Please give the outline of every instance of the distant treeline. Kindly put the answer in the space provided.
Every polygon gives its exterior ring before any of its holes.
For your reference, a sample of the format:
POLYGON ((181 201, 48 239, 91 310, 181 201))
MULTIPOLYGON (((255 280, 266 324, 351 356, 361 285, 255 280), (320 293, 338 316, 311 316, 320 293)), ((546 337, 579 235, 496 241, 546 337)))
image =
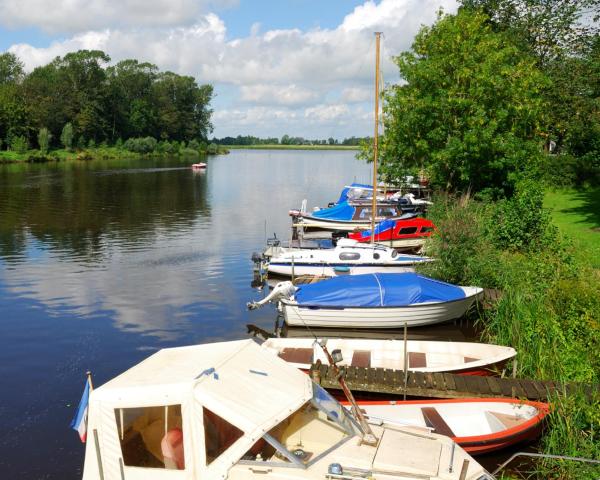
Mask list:
POLYGON ((306 139, 302 137, 293 137, 286 134, 280 139, 276 137, 268 138, 261 138, 249 135, 244 136, 240 135, 236 137, 227 136, 220 139, 216 138, 211 139, 213 143, 221 145, 309 145, 335 145, 358 146, 362 142, 369 141, 371 137, 351 137, 340 140, 331 137, 327 139, 306 139))
POLYGON ((159 141, 205 141, 212 130, 210 119, 212 111, 209 106, 213 93, 212 85, 198 85, 193 77, 159 71, 157 66, 130 58, 109 66, 110 57, 101 51, 80 50, 55 59, 47 65, 38 67, 28 74, 24 72, 23 64, 18 57, 9 52, 0 54, 0 150, 26 150, 33 147, 42 150, 55 146, 69 148, 94 146, 103 143, 112 144, 131 138, 153 138, 159 141))

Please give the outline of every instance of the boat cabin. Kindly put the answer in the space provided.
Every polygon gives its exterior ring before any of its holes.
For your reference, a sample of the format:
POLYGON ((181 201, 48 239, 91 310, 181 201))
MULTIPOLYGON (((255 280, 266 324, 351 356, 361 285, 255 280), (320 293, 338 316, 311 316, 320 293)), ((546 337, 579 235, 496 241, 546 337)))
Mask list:
POLYGON ((392 473, 396 464, 415 456, 424 460, 417 465, 412 460, 407 470, 437 478, 456 478, 435 476, 442 462, 455 462, 459 471, 464 457, 471 460, 468 479, 481 478, 482 468, 459 448, 450 456, 450 440, 426 439, 421 435, 378 429, 379 445, 372 446, 359 443, 361 430, 357 423, 337 401, 300 371, 260 347, 252 339, 162 350, 90 393, 88 429, 83 480, 120 480, 289 479, 327 478, 331 470, 340 471, 348 465, 374 473, 376 468, 386 472, 386 478, 400 478, 392 473))

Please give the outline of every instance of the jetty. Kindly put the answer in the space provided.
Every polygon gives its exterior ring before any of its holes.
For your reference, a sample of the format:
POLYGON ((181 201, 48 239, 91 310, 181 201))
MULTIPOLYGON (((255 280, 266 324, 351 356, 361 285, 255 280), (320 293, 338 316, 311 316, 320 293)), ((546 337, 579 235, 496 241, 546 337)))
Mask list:
MULTIPOLYGON (((546 401, 555 393, 564 392, 568 395, 581 390, 590 398, 600 395, 600 385, 586 385, 575 383, 560 384, 556 382, 514 378, 505 378, 489 376, 474 376, 443 373, 428 373, 397 370, 348 366, 349 367, 339 367, 351 391, 388 394, 403 396, 435 398, 472 398, 501 397, 520 398, 541 401, 546 401)), ((317 362, 310 367, 310 376, 324 388, 339 389, 339 383, 333 369, 328 365, 317 362)))

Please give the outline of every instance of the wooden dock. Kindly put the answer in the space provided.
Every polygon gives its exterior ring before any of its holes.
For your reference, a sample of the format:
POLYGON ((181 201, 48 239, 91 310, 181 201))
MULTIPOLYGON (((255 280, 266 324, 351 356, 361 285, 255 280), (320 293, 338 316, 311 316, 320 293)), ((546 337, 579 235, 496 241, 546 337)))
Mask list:
MULTIPOLYGON (((523 379, 460 375, 445 373, 433 373, 413 372, 409 371, 406 380, 406 395, 413 397, 448 398, 464 398, 507 397, 546 401, 553 392, 564 392, 568 394, 581 389, 589 397, 600 395, 600 386, 596 385, 566 384, 561 384, 549 381, 542 381, 523 379)), ((396 370, 389 370, 378 368, 340 367, 348 386, 352 391, 404 395, 405 372, 396 370)), ((326 388, 339 389, 339 384, 332 369, 327 365, 316 363, 311 366, 310 373, 312 378, 326 388)))

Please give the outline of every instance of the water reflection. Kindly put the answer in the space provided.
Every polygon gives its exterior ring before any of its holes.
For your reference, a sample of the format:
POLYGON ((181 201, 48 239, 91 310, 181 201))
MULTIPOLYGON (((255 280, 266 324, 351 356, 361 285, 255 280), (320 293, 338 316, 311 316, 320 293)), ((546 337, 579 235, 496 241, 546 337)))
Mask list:
MULTIPOLYGON (((307 196, 314 202, 325 203, 336 196, 340 185, 355 179, 367 180, 369 173, 368 167, 355 161, 352 152, 282 152, 234 151, 230 156, 210 158, 208 170, 198 175, 179 159, 148 161, 74 163, 0 168, 0 284, 11 295, 41 303, 48 317, 69 316, 89 318, 108 314, 115 328, 124 332, 141 333, 169 341, 196 336, 198 327, 209 328, 228 339, 243 336, 231 324, 245 324, 245 304, 254 293, 248 287, 251 271, 250 253, 264 243, 265 230, 283 232, 289 230, 288 209, 296 206, 307 196)), ((268 310, 261 318, 265 319, 273 313, 268 310)))

